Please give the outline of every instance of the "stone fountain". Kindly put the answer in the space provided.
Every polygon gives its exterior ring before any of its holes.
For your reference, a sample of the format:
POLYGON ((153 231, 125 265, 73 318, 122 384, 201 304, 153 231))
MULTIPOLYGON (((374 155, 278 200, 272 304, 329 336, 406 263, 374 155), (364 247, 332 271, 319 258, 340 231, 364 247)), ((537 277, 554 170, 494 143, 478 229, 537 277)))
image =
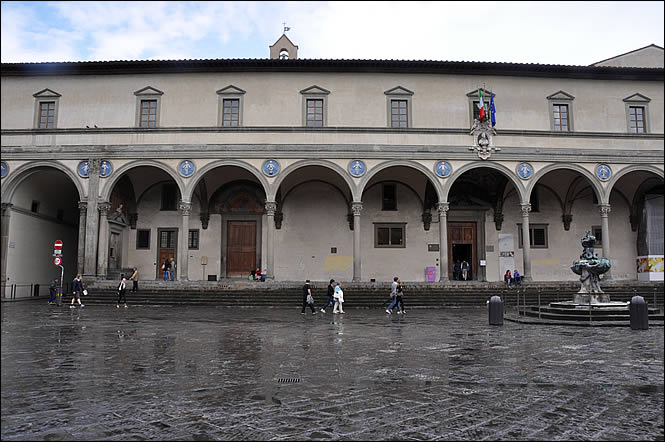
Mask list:
POLYGON ((594 252, 594 248, 596 239, 588 230, 585 236, 581 241, 583 248, 583 252, 580 256, 579 260, 574 261, 571 270, 580 276, 581 288, 574 297, 573 303, 578 304, 591 304, 610 303, 609 295, 605 294, 600 287, 600 275, 605 273, 610 270, 611 265, 608 258, 600 257, 594 252))

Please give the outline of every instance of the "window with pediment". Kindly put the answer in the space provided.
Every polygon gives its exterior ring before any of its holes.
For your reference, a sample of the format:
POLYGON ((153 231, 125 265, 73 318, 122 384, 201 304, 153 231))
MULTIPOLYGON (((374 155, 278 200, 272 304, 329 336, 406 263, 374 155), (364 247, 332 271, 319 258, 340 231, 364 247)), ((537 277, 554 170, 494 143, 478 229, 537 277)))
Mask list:
POLYGON ((52 129, 57 128, 58 109, 60 94, 52 90, 47 88, 32 95, 35 97, 35 107, 33 127, 37 129, 52 129))
POLYGON ((414 94, 413 92, 401 86, 397 86, 384 92, 387 100, 387 127, 392 128, 407 128, 412 127, 412 98, 414 94))
POLYGON ((627 128, 629 133, 638 134, 648 133, 648 106, 651 99, 639 93, 636 93, 623 99, 625 105, 627 121, 627 128))
POLYGON ((133 93, 136 97, 136 111, 135 126, 139 128, 155 128, 160 127, 160 118, 161 98, 163 92, 152 87, 148 86, 133 93))
POLYGON ((300 91, 302 98, 302 123, 304 127, 327 127, 327 110, 329 91, 319 86, 314 85, 300 91))
POLYGON ((573 109, 573 101, 575 97, 563 91, 559 91, 547 97, 549 107, 550 125, 551 131, 558 132, 571 132, 574 130, 573 109))
POLYGON ((215 92, 218 94, 218 126, 223 127, 237 127, 242 126, 244 97, 246 91, 233 85, 230 85, 215 92))

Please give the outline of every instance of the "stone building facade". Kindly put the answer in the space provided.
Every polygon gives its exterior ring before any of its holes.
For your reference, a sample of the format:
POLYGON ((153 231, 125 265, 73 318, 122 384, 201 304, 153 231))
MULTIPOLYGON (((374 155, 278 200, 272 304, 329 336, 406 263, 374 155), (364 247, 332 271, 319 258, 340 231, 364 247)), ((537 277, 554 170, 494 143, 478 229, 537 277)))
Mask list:
POLYGON ((653 45, 588 66, 472 62, 297 59, 297 47, 284 35, 270 48, 271 59, 241 59, 2 64, 2 282, 6 285, 47 281, 60 272, 53 264, 53 241, 63 240, 63 262, 70 280, 77 271, 87 278, 113 278, 135 266, 143 279, 161 279, 161 263, 172 256, 177 263, 176 278, 183 281, 246 278, 258 266, 276 280, 386 281, 396 274, 409 281, 450 281, 455 260, 470 262, 470 280, 501 281, 506 269, 517 270, 533 281, 575 280, 569 266, 581 251, 580 240, 589 229, 599 238, 596 251, 613 262, 609 278, 650 280, 663 278, 663 48, 653 45), (472 131, 481 95, 495 103, 495 130, 472 131))

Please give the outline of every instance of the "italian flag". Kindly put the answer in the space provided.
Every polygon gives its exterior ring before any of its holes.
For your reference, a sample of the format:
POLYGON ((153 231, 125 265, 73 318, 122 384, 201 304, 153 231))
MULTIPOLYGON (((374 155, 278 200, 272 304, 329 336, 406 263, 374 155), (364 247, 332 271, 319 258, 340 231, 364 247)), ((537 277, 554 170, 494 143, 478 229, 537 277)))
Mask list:
POLYGON ((479 115, 479 120, 482 121, 485 119, 486 113, 485 106, 483 98, 481 89, 479 89, 479 96, 480 100, 478 105, 480 110, 479 115))

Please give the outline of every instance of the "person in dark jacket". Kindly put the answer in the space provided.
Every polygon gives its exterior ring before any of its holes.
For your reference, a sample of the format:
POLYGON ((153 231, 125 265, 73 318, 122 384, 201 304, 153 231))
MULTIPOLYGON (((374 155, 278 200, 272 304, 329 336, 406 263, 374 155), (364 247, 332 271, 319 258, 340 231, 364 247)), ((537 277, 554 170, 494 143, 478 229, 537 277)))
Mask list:
POLYGON ((71 303, 70 308, 75 308, 74 302, 76 300, 81 308, 85 307, 81 302, 80 298, 83 288, 82 276, 79 273, 73 281, 72 286, 73 297, 71 303))
POLYGON ((306 282, 304 286, 303 287, 303 298, 302 309, 301 313, 305 315, 305 310, 306 306, 310 307, 313 315, 317 313, 314 307, 314 303, 308 303, 307 300, 308 296, 313 296, 311 289, 311 287, 310 280, 306 280, 306 282))
POLYGON ((50 305, 55 304, 56 297, 57 293, 57 287, 59 280, 57 277, 56 279, 52 280, 52 281, 49 287, 49 297, 48 304, 50 305))
POLYGON ((328 300, 321 310, 322 313, 326 313, 325 309, 329 306, 334 306, 335 301, 334 296, 334 284, 335 280, 331 279, 327 290, 328 298, 328 300))
POLYGON ((126 301, 126 278, 123 276, 121 281, 117 289, 118 293, 118 299, 117 303, 116 308, 119 308, 120 301, 122 300, 124 304, 124 308, 128 308, 126 301))

